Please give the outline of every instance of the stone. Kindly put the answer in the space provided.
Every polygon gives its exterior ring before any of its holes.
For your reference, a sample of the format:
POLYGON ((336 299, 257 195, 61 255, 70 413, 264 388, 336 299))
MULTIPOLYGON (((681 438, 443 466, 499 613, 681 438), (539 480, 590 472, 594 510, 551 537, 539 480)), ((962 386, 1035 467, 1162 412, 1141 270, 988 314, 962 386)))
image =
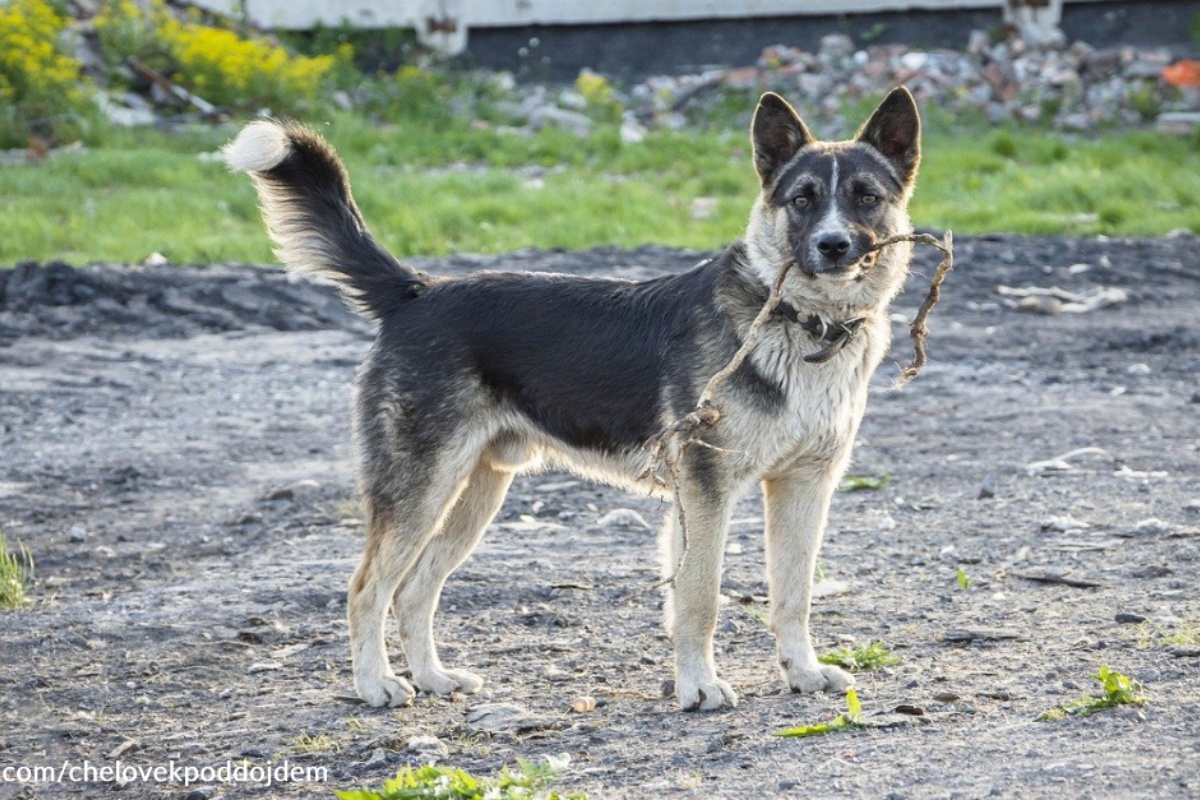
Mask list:
POLYGON ((406 754, 413 754, 430 761, 434 761, 449 757, 449 747, 441 740, 435 736, 429 735, 418 735, 410 738, 406 743, 403 750, 406 754))

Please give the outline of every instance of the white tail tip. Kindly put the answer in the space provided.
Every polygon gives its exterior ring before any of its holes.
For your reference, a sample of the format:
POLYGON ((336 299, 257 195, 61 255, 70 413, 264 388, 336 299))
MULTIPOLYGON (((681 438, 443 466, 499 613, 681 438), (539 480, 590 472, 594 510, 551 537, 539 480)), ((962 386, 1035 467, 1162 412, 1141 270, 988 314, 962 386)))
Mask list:
POLYGON ((274 168, 288 156, 290 149, 288 137, 284 129, 278 123, 267 121, 256 121, 247 125, 232 142, 223 148, 224 158, 229 170, 239 172, 262 172, 274 168))

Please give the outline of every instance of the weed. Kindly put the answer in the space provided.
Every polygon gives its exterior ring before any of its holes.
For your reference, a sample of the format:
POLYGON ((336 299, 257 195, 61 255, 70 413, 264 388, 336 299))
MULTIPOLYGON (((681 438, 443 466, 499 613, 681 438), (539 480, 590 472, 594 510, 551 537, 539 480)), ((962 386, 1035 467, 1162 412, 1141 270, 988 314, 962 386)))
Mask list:
POLYGON ((304 733, 291 742, 291 748, 297 752, 306 753, 327 753, 340 751, 341 747, 329 734, 312 734, 304 733))
POLYGON ((1018 153, 1018 146, 1016 140, 1010 132, 1006 131, 1000 131, 993 136, 989 143, 989 149, 998 156, 1008 159, 1014 159, 1018 153))
POLYGON ((845 492, 850 492, 864 490, 878 490, 887 486, 890 483, 891 477, 886 475, 876 476, 866 476, 846 475, 838 485, 838 491, 845 492))
POLYGON ((956 573, 956 581, 960 589, 965 591, 969 589, 971 584, 971 579, 963 569, 959 567, 956 573))
POLYGON ((817 658, 821 663, 838 666, 851 672, 859 672, 872 670, 894 665, 900 663, 901 659, 890 651, 883 642, 876 641, 853 648, 845 647, 836 649, 817 658))
POLYGON ((1167 647, 1193 647, 1200 644, 1200 627, 1192 623, 1185 623, 1172 633, 1168 633, 1156 623, 1147 621, 1138 626, 1135 641, 1136 648, 1141 650, 1148 649, 1154 646, 1167 647))
POLYGON ((1129 102, 1135 112, 1146 122, 1152 121, 1158 116, 1162 109, 1162 102, 1159 96, 1157 81, 1145 81, 1137 88, 1132 90, 1129 95, 1129 102))
POLYGON ((537 764, 519 759, 517 772, 503 766, 495 778, 477 777, 459 768, 429 765, 416 768, 407 767, 377 790, 364 789, 334 792, 340 800, 472 800, 587 800, 584 793, 562 795, 547 788, 554 778, 565 770, 570 758, 565 755, 556 758, 547 757, 545 763, 537 764))
POLYGON ((1163 646, 1172 646, 1185 647, 1194 646, 1200 644, 1200 629, 1193 625, 1188 624, 1184 626, 1179 630, 1172 634, 1161 637, 1159 643, 1163 646))
POLYGON ((865 727, 861 720, 861 705, 854 690, 849 688, 846 694, 847 710, 830 722, 790 728, 774 732, 776 736, 798 738, 822 735, 840 730, 851 729, 860 729, 865 727))
POLYGON ((0 533, 0 609, 5 609, 21 607, 27 603, 26 592, 33 573, 33 560, 28 550, 22 545, 18 545, 16 553, 11 553, 8 549, 3 533, 0 533))
POLYGON ((1141 684, 1102 664, 1094 677, 1104 689, 1104 695, 1098 698, 1087 695, 1069 703, 1060 705, 1039 715, 1038 721, 1045 721, 1061 719, 1070 716, 1088 716, 1098 711, 1123 705, 1142 705, 1146 703, 1141 684))
POLYGON ((623 107, 616 97, 614 89, 606 77, 584 68, 575 81, 575 88, 586 101, 588 110, 600 120, 619 120, 623 111, 623 107))

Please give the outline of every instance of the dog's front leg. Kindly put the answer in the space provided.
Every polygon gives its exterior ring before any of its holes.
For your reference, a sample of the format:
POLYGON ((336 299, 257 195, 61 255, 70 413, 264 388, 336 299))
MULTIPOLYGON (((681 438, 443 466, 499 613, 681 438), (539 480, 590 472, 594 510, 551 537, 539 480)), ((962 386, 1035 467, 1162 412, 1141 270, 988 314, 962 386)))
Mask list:
POLYGON ((812 465, 779 478, 763 482, 766 514, 766 551, 770 604, 770 627, 776 638, 779 662, 792 692, 807 693, 823 690, 842 691, 853 684, 853 677, 836 667, 819 663, 810 638, 809 621, 813 579, 817 556, 826 524, 830 502, 842 470, 824 465, 812 465))
POLYGON ((714 710, 726 705, 737 706, 737 696, 729 684, 717 678, 713 652, 713 636, 718 615, 720 579, 726 536, 734 499, 689 480, 683 480, 677 501, 682 503, 686 519, 686 539, 681 528, 676 507, 669 511, 663 533, 663 568, 666 575, 675 574, 666 605, 667 625, 675 646, 676 696, 682 711, 714 710))

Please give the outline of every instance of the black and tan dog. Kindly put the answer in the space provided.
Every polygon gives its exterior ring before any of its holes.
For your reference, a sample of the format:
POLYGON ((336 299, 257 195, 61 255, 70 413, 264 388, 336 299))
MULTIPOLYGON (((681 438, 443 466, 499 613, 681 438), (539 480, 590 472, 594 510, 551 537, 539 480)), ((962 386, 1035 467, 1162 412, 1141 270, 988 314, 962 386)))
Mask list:
MULTIPOLYGON (((352 198, 346 171, 334 151, 312 130, 293 123, 251 122, 225 151, 230 168, 252 174, 278 255, 289 269, 331 279, 361 312, 379 324, 377 339, 358 377, 356 433, 360 457, 358 474, 368 528, 364 554, 349 587, 349 620, 356 692, 372 706, 405 704, 415 692, 477 691, 482 678, 440 663, 430 625, 445 580, 476 546, 517 473, 551 464, 641 493, 662 491, 647 477, 648 439, 691 409, 708 378, 729 362, 784 264, 795 263, 784 285, 784 302, 747 360, 715 397, 723 417, 705 439, 717 448, 689 447, 680 468, 679 498, 688 513, 688 545, 666 607, 674 644, 677 700, 685 711, 736 705, 736 693, 715 671, 713 644, 722 560, 731 513, 741 493, 760 483, 765 497, 770 619, 785 680, 795 692, 842 689, 853 682, 842 670, 818 663, 808 632, 812 577, 832 495, 847 465, 866 401, 868 381, 890 344, 889 303, 903 284, 911 255, 909 243, 870 251, 873 242, 912 230, 906 211, 919 163, 920 120, 910 93, 893 90, 852 141, 817 142, 785 100, 764 94, 751 124, 755 163, 762 189, 743 240, 689 272, 639 283, 548 274, 485 273, 454 280, 430 278, 398 262, 372 238, 352 198), (392 606, 413 681, 397 676, 387 660, 384 620, 392 606)), ((668 512, 661 540, 664 570, 674 573, 684 547, 676 515, 668 512)))

